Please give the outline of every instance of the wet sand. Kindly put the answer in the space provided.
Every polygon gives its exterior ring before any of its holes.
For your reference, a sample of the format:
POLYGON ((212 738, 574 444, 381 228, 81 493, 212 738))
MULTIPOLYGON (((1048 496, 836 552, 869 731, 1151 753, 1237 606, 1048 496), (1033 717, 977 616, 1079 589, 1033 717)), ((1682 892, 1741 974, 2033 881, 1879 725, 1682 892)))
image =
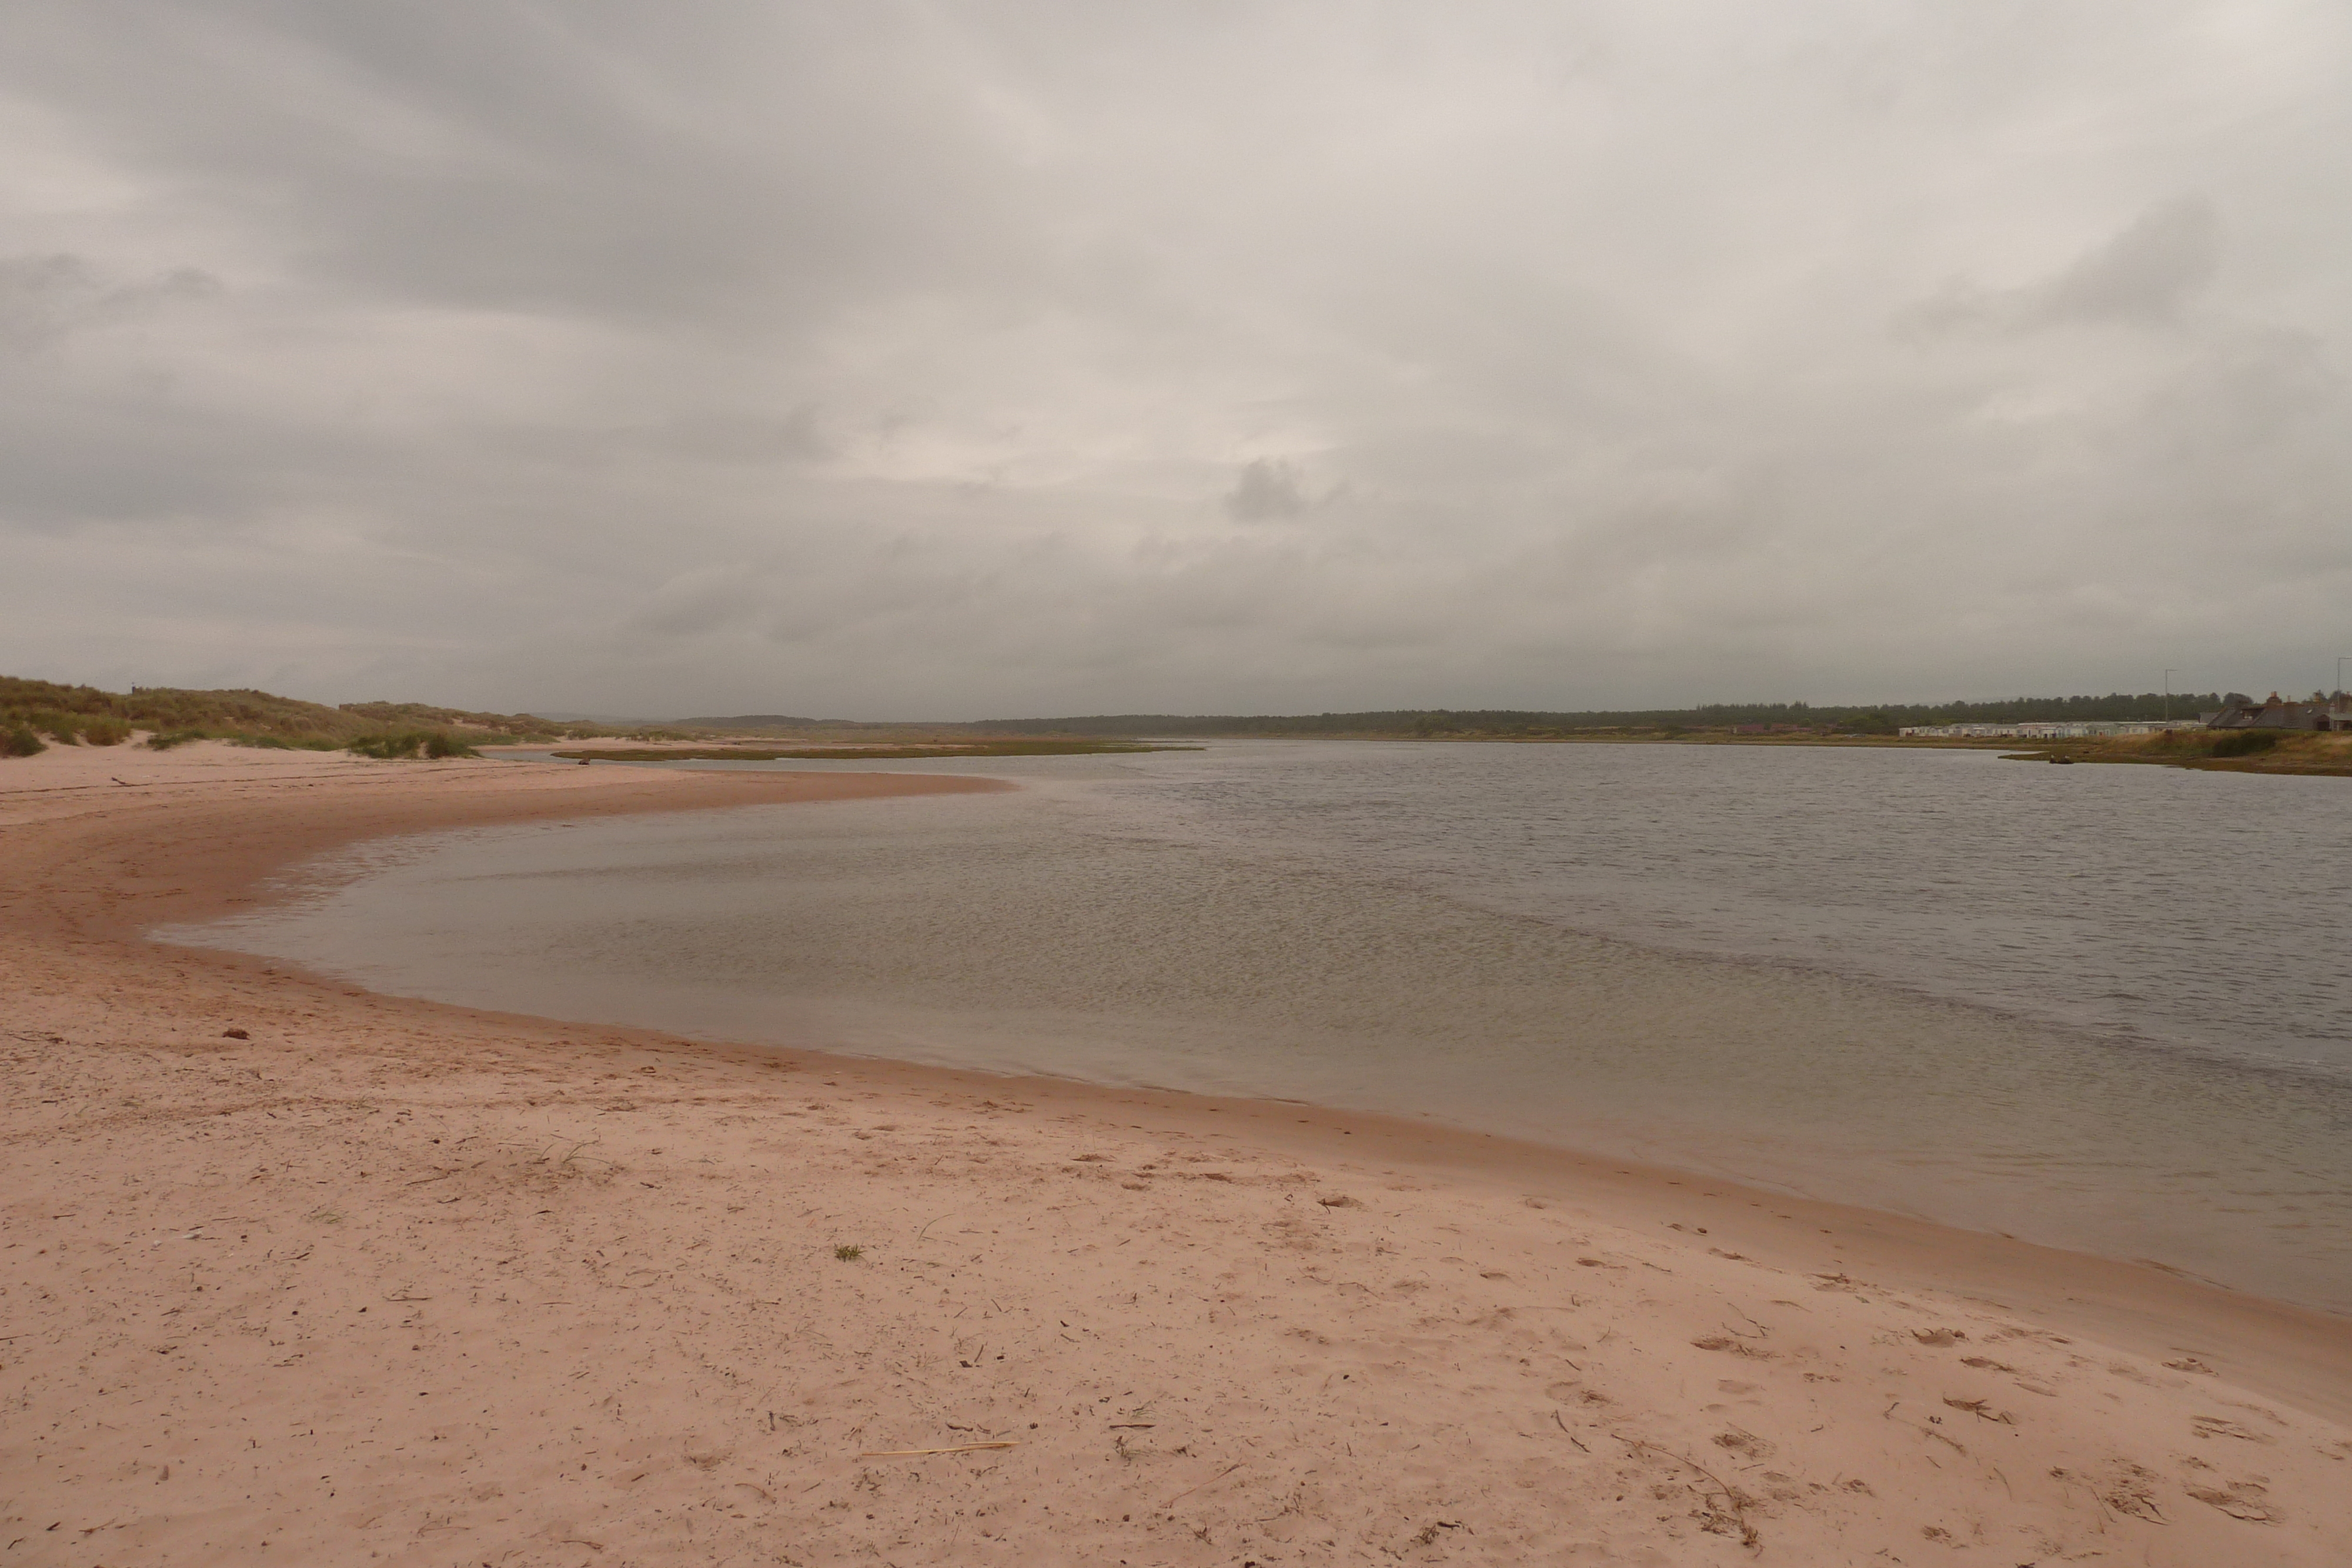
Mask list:
POLYGON ((140 930, 238 908, 271 872, 341 842, 467 824, 982 787, 933 775, 683 773, 473 762, 391 764, 201 745, 172 752, 62 749, 0 768, 0 981, 8 1068, 0 1314, 0 1563, 1256 1562, 1909 1563, 2335 1563, 2352 1525, 2352 1324, 2138 1269, 1616 1163, 1359 1115, 747 1050, 382 998, 257 960, 144 943, 140 930))

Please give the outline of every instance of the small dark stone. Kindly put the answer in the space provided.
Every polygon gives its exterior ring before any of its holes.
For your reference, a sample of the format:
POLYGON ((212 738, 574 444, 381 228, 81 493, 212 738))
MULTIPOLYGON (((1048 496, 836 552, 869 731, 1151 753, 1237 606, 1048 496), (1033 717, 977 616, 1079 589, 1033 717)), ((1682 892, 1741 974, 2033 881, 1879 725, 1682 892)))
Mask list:
POLYGON ((250 1038, 248 1033, 246 1030, 239 1028, 231 1028, 224 1030, 222 1038, 239 1040, 247 1040, 250 1038))

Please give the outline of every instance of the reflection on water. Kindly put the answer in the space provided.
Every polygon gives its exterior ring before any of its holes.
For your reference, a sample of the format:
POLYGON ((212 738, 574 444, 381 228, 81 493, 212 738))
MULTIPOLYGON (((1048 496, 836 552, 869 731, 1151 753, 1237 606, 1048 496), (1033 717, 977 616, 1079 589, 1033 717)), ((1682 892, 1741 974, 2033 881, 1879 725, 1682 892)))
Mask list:
POLYGON ((1622 747, 1253 745, 1143 757, 991 762, 1035 784, 1023 794, 775 808, 434 835, 376 852, 377 867, 289 906, 181 935, 349 974, 382 989, 522 1011, 987 1067, 1388 1110, 1745 1177, 2118 1256, 2152 1258, 2265 1292, 2352 1311, 2352 995, 2342 961, 2352 923, 2352 795, 2341 783, 2117 768, 2052 769, 1945 754, 1622 747))

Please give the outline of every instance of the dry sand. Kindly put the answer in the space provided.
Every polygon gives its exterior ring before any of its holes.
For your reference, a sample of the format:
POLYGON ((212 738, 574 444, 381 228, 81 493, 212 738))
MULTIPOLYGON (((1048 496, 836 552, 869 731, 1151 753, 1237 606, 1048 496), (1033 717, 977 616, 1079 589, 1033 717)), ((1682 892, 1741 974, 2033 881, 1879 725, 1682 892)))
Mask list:
POLYGON ((64 750, 0 766, 0 984, 8 1064, 0 1309, 0 1564, 1257 1563, 1328 1563, 2344 1564, 2352 1547, 2352 1325, 2128 1266, 1381 1119, 757 1051, 384 998, 259 962, 145 944, 141 927, 234 907, 270 869, 339 841, 449 824, 961 787, 936 777, 702 774, 475 762, 389 764, 199 746, 174 752, 64 750))

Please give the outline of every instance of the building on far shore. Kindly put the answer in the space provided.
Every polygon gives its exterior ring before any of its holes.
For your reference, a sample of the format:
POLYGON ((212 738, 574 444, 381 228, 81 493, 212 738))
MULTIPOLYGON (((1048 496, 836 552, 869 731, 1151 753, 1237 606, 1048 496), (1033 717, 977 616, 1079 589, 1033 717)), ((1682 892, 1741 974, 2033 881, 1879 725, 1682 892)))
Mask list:
POLYGON ((2004 738, 2073 739, 2159 733, 2167 730, 2200 728, 2197 721, 2185 719, 2173 721, 2032 721, 1903 727, 1900 736, 1934 738, 2004 738))
POLYGON ((2268 729, 2314 731, 2352 731, 2352 698, 2340 690, 2332 694, 2315 692, 2308 702, 2284 701, 2275 691, 2261 704, 2242 694, 2229 694, 2221 709, 2200 716, 2205 727, 2219 729, 2268 729))

